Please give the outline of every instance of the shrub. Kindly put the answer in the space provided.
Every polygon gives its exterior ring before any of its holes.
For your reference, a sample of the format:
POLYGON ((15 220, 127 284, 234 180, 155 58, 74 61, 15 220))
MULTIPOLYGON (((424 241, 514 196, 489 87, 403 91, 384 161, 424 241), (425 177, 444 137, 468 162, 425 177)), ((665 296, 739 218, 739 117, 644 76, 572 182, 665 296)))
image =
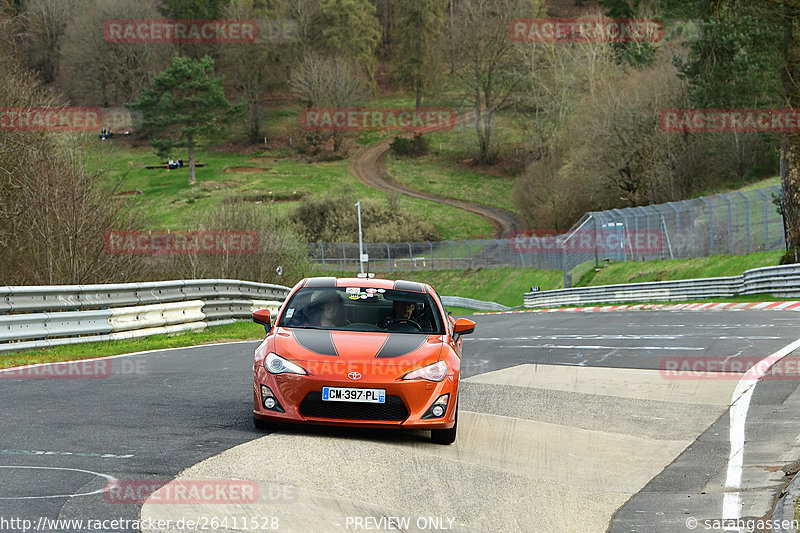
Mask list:
MULTIPOLYGON (((357 199, 355 193, 349 189, 343 189, 326 196, 319 196, 308 201, 295 211, 294 218, 299 233, 309 242, 358 242, 357 209, 354 205, 357 199)), ((396 198, 390 197, 385 205, 374 199, 361 200, 362 224, 364 242, 415 242, 440 240, 440 234, 433 224, 424 216, 410 209, 400 207, 396 198)))
POLYGON ((402 157, 419 157, 425 155, 429 152, 429 143, 427 139, 418 135, 416 135, 411 138, 396 136, 389 146, 393 154, 402 157))

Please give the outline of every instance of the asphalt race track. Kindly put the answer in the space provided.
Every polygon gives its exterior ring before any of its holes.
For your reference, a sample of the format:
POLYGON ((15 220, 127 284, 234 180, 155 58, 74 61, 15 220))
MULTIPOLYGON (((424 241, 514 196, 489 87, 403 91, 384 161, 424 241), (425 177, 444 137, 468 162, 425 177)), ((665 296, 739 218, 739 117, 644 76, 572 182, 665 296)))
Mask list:
MULTIPOLYGON (((773 373, 750 388, 749 405, 741 400, 740 375, 715 371, 738 360, 757 361, 791 347, 800 335, 800 313, 766 311, 711 312, 526 313, 476 316, 478 328, 465 342, 458 439, 452 447, 430 444, 426 433, 283 427, 265 434, 251 426, 252 342, 145 353, 111 359, 110 371, 89 380, 84 376, 13 379, 0 375, 0 531, 133 531, 121 521, 143 519, 142 531, 187 531, 186 520, 217 517, 215 531, 577 531, 690 532, 692 521, 722 519, 734 509, 740 517, 765 517, 784 483, 781 467, 800 459, 799 380, 773 373), (171 503, 159 497, 177 483, 240 480, 258 487, 257 502, 207 505, 171 503), (144 504, 114 501, 103 488, 114 481, 166 484, 144 504), (662 370, 689 358, 700 361, 715 373, 691 378, 662 370), (731 457, 731 444, 742 425, 745 453, 731 457), (242 527, 245 516, 264 519, 242 527), (152 527, 159 519, 170 527, 152 527), (82 520, 82 524, 51 521, 82 520)), ((783 362, 799 364, 791 352, 783 362)))

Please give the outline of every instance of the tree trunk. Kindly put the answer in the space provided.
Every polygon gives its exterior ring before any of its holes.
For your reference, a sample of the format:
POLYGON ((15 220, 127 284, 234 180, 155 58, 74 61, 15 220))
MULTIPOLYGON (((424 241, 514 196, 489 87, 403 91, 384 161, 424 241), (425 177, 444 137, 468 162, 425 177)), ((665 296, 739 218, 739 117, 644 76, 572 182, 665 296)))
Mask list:
MULTIPOLYGON (((781 207, 783 216, 786 250, 796 250, 800 245, 800 218, 798 214, 798 171, 800 171, 800 155, 797 135, 784 134, 781 141, 780 162, 781 190, 782 190, 781 207)), ((784 21, 783 58, 784 67, 782 71, 782 80, 784 104, 784 108, 793 108, 797 101, 797 89, 794 83, 797 67, 795 46, 793 30, 796 14, 792 7, 784 5, 784 21)))
POLYGON ((260 114, 259 105, 256 101, 250 101, 248 107, 249 107, 248 120, 248 137, 253 144, 261 141, 262 137, 260 129, 260 123, 259 118, 260 114))
POLYGON ((417 28, 416 55, 415 76, 416 108, 417 112, 421 109, 422 87, 422 66, 423 64, 421 38, 422 29, 421 18, 421 7, 418 7, 417 16, 417 28))
POLYGON ((452 79, 455 75, 455 53, 454 26, 454 0, 450 0, 449 5, 449 12, 450 34, 450 76, 452 79))
POLYGON ((195 162, 195 153, 193 140, 190 136, 188 144, 189 158, 189 184, 192 185, 196 183, 195 162))

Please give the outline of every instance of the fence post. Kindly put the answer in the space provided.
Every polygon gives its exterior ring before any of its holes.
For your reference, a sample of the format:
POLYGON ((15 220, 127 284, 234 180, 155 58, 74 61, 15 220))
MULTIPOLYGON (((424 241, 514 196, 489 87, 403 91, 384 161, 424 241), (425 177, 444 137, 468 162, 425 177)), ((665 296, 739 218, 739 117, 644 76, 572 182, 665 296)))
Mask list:
MULTIPOLYGON (((498 257, 498 264, 503 266, 502 239, 497 239, 496 241, 498 257)), ((513 266, 509 264, 508 266, 513 266)))
POLYGON ((390 247, 389 243, 385 243, 387 251, 387 257, 388 267, 390 272, 393 272, 393 268, 391 254, 390 247))
POLYGON ((415 271, 415 263, 413 258, 413 254, 412 247, 410 242, 406 242, 409 252, 409 260, 411 265, 411 269, 415 271))
POLYGON ((737 194, 744 200, 745 206, 745 211, 746 219, 745 223, 746 229, 746 242, 747 248, 746 253, 750 254, 750 246, 751 248, 750 239, 750 224, 749 203, 749 199, 741 191, 737 191, 737 194))
POLYGON ((758 194, 763 198, 764 206, 764 225, 765 229, 764 238, 764 251, 767 251, 769 248, 768 231, 769 233, 768 222, 768 200, 767 196, 763 193, 761 189, 755 189, 758 194))
POLYGON ((709 255, 713 255, 714 250, 713 227, 713 206, 706 198, 702 196, 698 198, 708 206, 709 216, 709 239, 710 251, 709 255))
MULTIPOLYGON (((781 223, 779 227, 781 236, 781 240, 783 241, 783 246, 781 247, 785 248, 785 242, 786 238, 785 231, 785 227, 782 220, 781 223)), ((774 190, 778 195, 781 195, 782 193, 781 189, 778 187, 773 185, 769 187, 774 190)), ((780 217, 783 217, 782 213, 780 217)))
POLYGON ((431 270, 434 270, 434 255, 432 243, 430 241, 426 241, 429 246, 430 252, 431 266, 431 270))
POLYGON ((674 206, 674 202, 668 202, 667 205, 674 211, 676 218, 676 243, 675 247, 677 250, 677 254, 680 259, 681 255, 680 249, 681 247, 680 214, 680 211, 674 206))
POLYGON ((341 243, 343 255, 342 256, 342 264, 341 269, 344 270, 346 269, 346 248, 345 243, 341 243))
POLYGON ((599 260, 598 245, 597 247, 598 241, 598 235, 599 235, 597 219, 594 215, 594 213, 589 214, 592 218, 594 225, 594 231, 593 248, 595 257, 596 267, 599 267, 599 260))
POLYGON ((467 244, 467 262, 468 268, 472 268, 471 248, 470 241, 465 241, 467 244))
POLYGON ((452 241, 447 241, 449 245, 450 251, 450 269, 454 271, 454 262, 453 245, 452 241))
POLYGON ((325 271, 326 269, 325 257, 324 248, 324 243, 320 243, 321 252, 322 266, 322 270, 325 271))
POLYGON ((733 246, 732 220, 731 202, 726 195, 720 194, 719 196, 723 198, 723 200, 727 203, 728 217, 728 231, 729 249, 730 255, 734 255, 733 246))

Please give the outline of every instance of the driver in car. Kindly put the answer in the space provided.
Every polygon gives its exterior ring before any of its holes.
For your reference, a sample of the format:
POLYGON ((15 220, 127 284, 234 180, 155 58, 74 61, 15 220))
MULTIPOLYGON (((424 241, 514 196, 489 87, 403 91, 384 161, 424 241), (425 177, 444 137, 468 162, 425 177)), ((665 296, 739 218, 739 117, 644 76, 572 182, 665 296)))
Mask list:
POLYGON ((429 321, 423 316, 414 316, 417 305, 414 301, 400 300, 393 300, 393 316, 385 318, 378 326, 384 329, 393 323, 402 323, 406 321, 419 325, 419 329, 425 331, 432 329, 429 321))

